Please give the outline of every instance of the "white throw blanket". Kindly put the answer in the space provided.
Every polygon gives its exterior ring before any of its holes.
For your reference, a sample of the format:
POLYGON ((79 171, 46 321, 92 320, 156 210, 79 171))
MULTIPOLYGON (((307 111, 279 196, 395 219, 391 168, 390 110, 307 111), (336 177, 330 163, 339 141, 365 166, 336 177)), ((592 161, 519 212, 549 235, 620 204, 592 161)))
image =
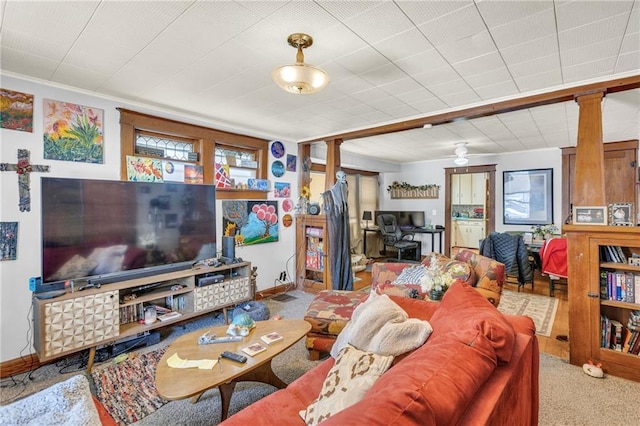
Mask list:
POLYGON ((61 382, 34 394, 5 406, 0 406, 0 425, 30 425, 34 426, 49 425, 82 426, 92 426, 101 424, 100 419, 92 398, 88 380, 84 375, 75 375, 65 381, 61 382))
POLYGON ((408 317, 405 311, 385 294, 379 295, 373 290, 366 302, 357 306, 353 313, 350 321, 338 336, 336 341, 331 350, 331 355, 336 358, 341 349, 349 344, 360 350, 386 356, 396 356, 415 349, 423 344, 432 332, 432 328, 428 321, 408 317))

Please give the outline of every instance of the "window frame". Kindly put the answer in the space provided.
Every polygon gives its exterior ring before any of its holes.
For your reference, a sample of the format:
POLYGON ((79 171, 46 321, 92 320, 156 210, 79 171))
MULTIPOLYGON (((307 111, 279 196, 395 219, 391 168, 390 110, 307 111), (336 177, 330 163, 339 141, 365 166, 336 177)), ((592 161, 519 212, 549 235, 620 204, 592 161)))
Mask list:
MULTIPOLYGON (((141 113, 117 107, 120 113, 121 153, 120 180, 126 180, 126 156, 136 156, 135 152, 136 132, 141 131, 179 140, 193 141, 194 152, 198 152, 198 161, 194 163, 203 167, 204 184, 215 185, 215 148, 216 144, 225 146, 236 151, 248 151, 255 152, 257 164, 256 176, 261 179, 267 179, 268 161, 268 140, 187 123, 141 113)), ((231 188, 216 188, 216 195, 217 199, 267 199, 268 191, 231 188)))

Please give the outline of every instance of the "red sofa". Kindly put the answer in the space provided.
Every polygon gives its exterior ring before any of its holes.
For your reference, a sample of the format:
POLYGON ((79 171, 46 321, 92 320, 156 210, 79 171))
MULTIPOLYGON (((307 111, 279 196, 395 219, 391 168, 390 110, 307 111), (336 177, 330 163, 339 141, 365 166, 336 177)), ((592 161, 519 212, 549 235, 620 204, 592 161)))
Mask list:
MULTIPOLYGON (((440 303, 403 297, 390 296, 410 317, 428 320, 433 328, 433 332, 424 345, 413 351, 396 358, 392 367, 377 380, 360 401, 325 420, 322 425, 441 425, 448 424, 471 425, 537 425, 539 398, 538 390, 539 352, 533 321, 528 317, 503 315, 473 288, 457 280, 447 292, 440 303)), ((305 424, 299 414, 316 399, 335 360, 330 358, 293 382, 285 389, 279 390, 228 418, 222 425, 286 425, 305 424)))

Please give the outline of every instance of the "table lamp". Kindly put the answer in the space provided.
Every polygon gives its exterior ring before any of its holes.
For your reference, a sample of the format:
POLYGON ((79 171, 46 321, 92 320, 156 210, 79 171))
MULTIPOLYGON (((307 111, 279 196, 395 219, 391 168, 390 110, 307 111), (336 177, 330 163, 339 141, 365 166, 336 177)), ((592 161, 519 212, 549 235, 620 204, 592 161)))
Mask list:
POLYGON ((369 221, 372 220, 372 212, 370 211, 364 211, 363 214, 362 219, 366 221, 366 228, 369 228, 369 221))

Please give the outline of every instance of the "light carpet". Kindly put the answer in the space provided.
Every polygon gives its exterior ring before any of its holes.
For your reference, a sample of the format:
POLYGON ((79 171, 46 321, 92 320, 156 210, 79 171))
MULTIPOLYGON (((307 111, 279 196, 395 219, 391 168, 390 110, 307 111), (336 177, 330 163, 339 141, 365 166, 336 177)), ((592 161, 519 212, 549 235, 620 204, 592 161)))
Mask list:
POLYGON ((536 334, 547 337, 551 336, 554 321, 558 305, 558 299, 555 298, 520 292, 516 292, 505 289, 503 290, 498 308, 501 313, 512 315, 523 315, 532 318, 536 328, 536 334))

